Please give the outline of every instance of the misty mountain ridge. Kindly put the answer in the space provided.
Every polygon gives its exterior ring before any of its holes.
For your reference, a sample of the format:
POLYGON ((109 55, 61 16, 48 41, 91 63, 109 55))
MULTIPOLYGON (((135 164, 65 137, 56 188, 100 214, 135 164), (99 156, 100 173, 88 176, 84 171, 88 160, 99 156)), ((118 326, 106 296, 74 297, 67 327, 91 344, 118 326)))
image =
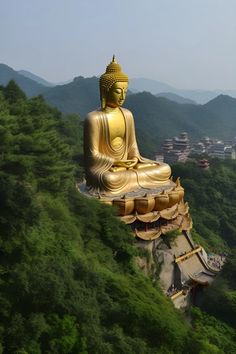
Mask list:
POLYGON ((0 85, 6 86, 10 80, 14 80, 23 91, 25 92, 27 96, 32 97, 41 94, 47 90, 47 87, 35 81, 30 78, 26 77, 14 70, 12 68, 5 64, 0 64, 0 85))
MULTIPOLYGON (((153 157, 165 138, 170 138, 177 135, 182 131, 187 131, 192 140, 196 140, 206 135, 222 139, 226 139, 233 138, 236 133, 236 116, 236 99, 225 95, 221 95, 213 99, 207 104, 203 105, 192 103, 178 103, 163 97, 157 97, 148 92, 142 92, 134 94, 128 94, 124 106, 132 111, 135 119, 137 137, 139 142, 141 153, 145 156, 153 157), (224 107, 221 114, 220 106, 224 107), (227 108, 230 103, 230 109, 227 108)), ((99 77, 86 78, 79 76, 68 84, 52 87, 42 94, 46 101, 50 104, 56 107, 64 113, 78 113, 83 120, 87 113, 100 107, 99 86, 99 77)))
POLYGON ((221 94, 232 95, 230 96, 236 97, 236 90, 208 90, 196 89, 192 90, 183 89, 179 89, 172 86, 156 80, 143 78, 135 78, 130 80, 130 89, 134 92, 139 92, 146 91, 150 92, 155 95, 162 93, 169 92, 183 97, 194 101, 201 104, 204 104, 213 99, 217 96, 221 94))
MULTIPOLYGON (((161 95, 168 98, 168 95, 172 94, 172 97, 169 96, 170 99, 179 103, 186 103, 178 97, 174 96, 175 95, 179 96, 185 99, 193 101, 199 104, 204 104, 213 99, 220 94, 226 94, 231 96, 236 97, 236 90, 200 90, 202 89, 191 90, 179 89, 172 86, 163 82, 156 80, 144 78, 133 78, 129 80, 129 87, 132 92, 135 93, 147 91, 155 95, 161 95)), ((0 69, 0 84, 5 85, 12 79, 16 81, 17 83, 24 91, 30 97, 47 91, 47 89, 67 84, 70 84, 73 80, 64 82, 56 83, 51 83, 41 77, 30 72, 25 70, 15 71, 10 67, 4 64, 1 64, 0 69), (26 82, 22 78, 32 80, 31 82, 26 82), (6 71, 8 72, 6 75, 6 71), (35 85, 35 83, 39 85, 35 85)))
POLYGON ((45 86, 50 87, 54 87, 54 86, 67 84, 73 81, 73 79, 68 80, 60 82, 53 83, 48 81, 41 77, 32 73, 32 72, 25 70, 19 70, 18 73, 35 81, 45 86))
POLYGON ((86 114, 90 111, 95 109, 99 107, 100 103, 99 92, 98 85, 99 87, 99 80, 97 77, 85 78, 80 76, 75 78, 72 82, 64 85, 58 85, 47 90, 43 95, 46 101, 57 108, 64 113, 79 113, 83 119, 86 114))
POLYGON ((197 104, 194 100, 188 99, 179 95, 169 92, 164 92, 154 95, 157 97, 163 97, 175 102, 182 104, 197 104))
MULTIPOLYGON (((220 95, 204 105, 187 103, 178 103, 163 97, 157 97, 149 92, 141 92, 134 94, 128 94, 124 106, 133 112, 135 120, 137 136, 139 142, 141 153, 152 158, 165 138, 176 136, 182 131, 188 132, 191 138, 195 140, 207 135, 221 139, 229 139, 236 136, 236 99, 225 95, 220 95)), ((7 66, 0 66, 0 78, 3 82, 2 70, 11 74, 18 79, 18 84, 22 89, 22 78, 28 83, 36 85, 38 92, 34 95, 42 94, 47 102, 51 105, 56 107, 63 113, 78 113, 83 120, 87 113, 100 107, 99 86, 99 81, 98 77, 85 78, 81 76, 76 77, 73 81, 68 84, 51 87, 46 87, 39 84, 28 78, 26 78, 7 66)))
POLYGON ((51 83, 41 77, 30 72, 25 70, 18 70, 17 72, 21 75, 22 75, 35 81, 36 82, 37 82, 42 85, 48 87, 52 87, 57 85, 52 83, 51 83))
POLYGON ((181 131, 185 131, 189 134, 191 139, 196 141, 204 136, 209 136, 221 139, 230 139, 236 136, 236 99, 225 95, 221 95, 215 98, 207 104, 203 105, 189 104, 181 104, 174 102, 162 97, 157 97, 147 92, 143 92, 128 96, 125 102, 124 106, 132 111, 135 118, 138 141, 142 142, 139 147, 143 154, 153 157, 158 148, 165 138, 171 138, 178 135, 181 131), (225 108, 220 109, 221 106, 225 108))
POLYGON ((140 92, 147 91, 153 94, 157 94, 163 92, 172 92, 176 89, 170 85, 159 81, 150 79, 142 78, 131 78, 129 81, 129 87, 132 92, 137 93, 135 92, 140 92))

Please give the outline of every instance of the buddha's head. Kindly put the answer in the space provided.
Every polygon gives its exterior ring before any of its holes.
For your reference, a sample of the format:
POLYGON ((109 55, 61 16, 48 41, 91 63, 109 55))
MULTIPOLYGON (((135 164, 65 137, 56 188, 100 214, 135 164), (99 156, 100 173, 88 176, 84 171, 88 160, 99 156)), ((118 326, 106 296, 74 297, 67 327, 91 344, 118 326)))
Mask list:
POLYGON ((116 107, 121 106, 124 102, 126 94, 128 87, 128 76, 122 72, 120 65, 115 61, 115 57, 113 56, 112 62, 107 66, 106 71, 100 78, 100 90, 101 106, 103 110, 108 105, 111 107, 116 107))

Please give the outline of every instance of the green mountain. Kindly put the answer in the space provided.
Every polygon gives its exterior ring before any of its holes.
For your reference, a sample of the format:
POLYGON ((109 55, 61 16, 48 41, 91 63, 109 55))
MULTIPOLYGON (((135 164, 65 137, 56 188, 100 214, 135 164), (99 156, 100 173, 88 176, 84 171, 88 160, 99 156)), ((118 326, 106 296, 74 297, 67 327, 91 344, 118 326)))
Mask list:
POLYGON ((16 72, 20 73, 19 74, 31 79, 32 80, 42 85, 48 87, 52 87, 56 85, 54 84, 53 84, 47 81, 41 77, 30 72, 25 70, 20 70, 16 72))
POLYGON ((94 200, 83 197, 76 188, 76 165, 72 154, 77 149, 78 139, 81 146, 81 124, 75 124, 74 116, 62 117, 59 111, 48 106, 41 97, 28 99, 12 80, 5 88, 0 88, 0 142, 1 148, 0 171, 0 278, 0 316, 1 320, 0 343, 0 352, 8 354, 24 353, 41 354, 47 353, 64 354, 130 354, 187 353, 191 354, 208 353, 234 353, 236 349, 235 344, 235 333, 232 327, 195 309, 191 314, 191 323, 185 319, 184 314, 174 308, 172 302, 162 294, 156 275, 144 276, 137 265, 137 257, 141 257, 148 265, 150 260, 146 253, 138 250, 133 246, 134 240, 127 226, 117 220, 113 209, 94 200))
POLYGON ((130 80, 130 86, 132 91, 136 93, 138 92, 147 91, 152 93, 156 95, 160 93, 170 93, 175 94, 194 101, 200 104, 204 104, 221 94, 224 94, 236 97, 236 90, 209 90, 195 89, 189 90, 185 89, 181 89, 174 87, 162 82, 157 81, 157 80, 141 78, 134 78, 130 80))
POLYGON ((192 100, 181 96, 170 92, 162 92, 155 95, 157 97, 163 97, 168 99, 177 103, 184 104, 196 104, 196 102, 192 100))
POLYGON ((7 85, 10 80, 14 80, 19 86, 26 94, 29 98, 30 97, 36 96, 43 93, 47 88, 41 84, 40 84, 35 81, 20 74, 19 73, 8 66, 4 64, 0 64, 0 85, 7 85))
POLYGON ((143 78, 131 78, 129 81, 129 86, 131 90, 132 91, 137 93, 138 92, 147 91, 152 93, 153 94, 157 94, 161 92, 171 92, 175 91, 175 88, 168 84, 156 80, 143 78))
POLYGON ((49 89, 44 93, 44 97, 46 101, 57 108, 64 113, 79 113, 82 118, 84 118, 88 112, 94 110, 98 108, 100 104, 99 95, 99 81, 97 77, 85 78, 80 76, 75 78, 72 82, 64 85, 59 85, 49 89))
POLYGON ((173 166, 174 177, 181 176, 181 182, 185 189, 185 199, 189 202, 194 229, 192 233, 196 240, 210 252, 216 252, 221 255, 224 251, 228 254, 227 261, 219 275, 210 287, 201 292, 198 303, 203 310, 207 312, 236 329, 236 309, 235 305, 236 297, 236 206, 234 202, 236 198, 236 181, 235 177, 236 171, 236 160, 228 160, 222 161, 218 159, 210 159, 210 168, 204 171, 200 170, 196 162, 189 162, 185 164, 177 164, 173 166))
POLYGON ((198 139, 205 135, 219 137, 223 138, 228 137, 232 137, 232 133, 236 127, 236 122, 228 125, 226 130, 223 128, 227 119, 227 111, 223 120, 216 112, 209 111, 205 105, 181 104, 162 98, 158 98, 147 92, 129 95, 124 105, 133 112, 135 118, 138 140, 141 142, 140 147, 141 151, 149 156, 153 156, 163 139, 177 135, 182 131, 188 132, 192 139, 198 139))
MULTIPOLYGON (((221 94, 229 95, 236 98, 236 90, 203 90, 199 89, 193 90, 178 89, 166 83, 151 79, 141 78, 134 78, 129 81, 130 90, 135 93, 146 91, 158 96, 165 97, 176 102, 181 103, 193 103, 204 104, 221 94)), ((34 82, 47 87, 51 87, 69 84, 73 81, 64 82, 64 83, 53 84, 34 74, 28 71, 24 70, 16 71, 4 64, 0 64, 0 84, 4 85, 12 79, 16 81, 21 88, 26 92, 28 96, 32 96, 38 93, 42 93, 42 88, 34 89, 32 94, 30 88, 28 88, 29 84, 22 83, 22 76, 21 79, 15 74, 18 74, 34 81, 34 82), (11 70, 7 75, 7 81, 1 82, 1 75, 2 77, 6 76, 5 72, 7 68, 11 70)), ((48 98, 57 103, 57 97, 53 97, 54 94, 48 98)), ((83 76, 79 76, 81 77, 75 78, 77 80, 83 76)), ((68 107, 64 109, 68 111, 68 107)), ((55 95, 57 95, 57 89, 55 95)))
POLYGON ((227 95, 220 95, 206 104, 205 103, 205 108, 215 114, 216 114, 222 118, 223 121, 224 119, 226 123, 235 124, 236 118, 236 98, 231 97, 227 95))

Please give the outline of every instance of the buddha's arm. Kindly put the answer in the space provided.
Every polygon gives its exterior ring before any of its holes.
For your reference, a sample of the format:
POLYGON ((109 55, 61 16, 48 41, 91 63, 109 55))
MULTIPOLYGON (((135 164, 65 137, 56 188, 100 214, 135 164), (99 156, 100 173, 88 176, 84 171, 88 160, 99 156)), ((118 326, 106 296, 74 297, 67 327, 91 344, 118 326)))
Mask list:
POLYGON ((127 124, 128 143, 128 159, 135 161, 135 163, 133 167, 137 164, 140 159, 140 155, 138 147, 135 133, 135 129, 133 116, 131 112, 129 110, 127 116, 126 120, 127 124))
POLYGON ((144 158, 140 155, 138 147, 136 138, 134 121, 133 116, 131 112, 130 111, 128 117, 127 121, 127 125, 129 134, 129 137, 128 158, 132 159, 136 161, 132 167, 139 169, 141 168, 145 168, 151 166, 158 165, 158 163, 149 159, 144 158))
POLYGON ((127 169, 135 168, 135 167, 139 161, 139 157, 140 155, 138 149, 135 135, 134 124, 132 114, 130 111, 126 110, 123 109, 123 114, 125 118, 127 131, 126 130, 127 138, 127 147, 126 145, 127 153, 127 159, 125 160, 115 160, 110 170, 115 172, 116 171, 127 169))
POLYGON ((114 159, 102 153, 99 149, 99 145, 101 137, 100 136, 100 130, 101 124, 97 117, 93 115, 88 115, 85 121, 84 126, 84 151, 86 159, 86 165, 89 169, 95 167, 100 169, 105 170, 109 169, 114 163, 114 159))

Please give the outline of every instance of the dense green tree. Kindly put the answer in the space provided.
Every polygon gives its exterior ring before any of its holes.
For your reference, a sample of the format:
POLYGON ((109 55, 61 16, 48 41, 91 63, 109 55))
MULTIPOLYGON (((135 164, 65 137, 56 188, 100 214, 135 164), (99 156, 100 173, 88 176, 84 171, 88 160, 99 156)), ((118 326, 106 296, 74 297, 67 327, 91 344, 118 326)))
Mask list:
POLYGON ((27 99, 26 98, 26 96, 24 93, 13 80, 10 80, 8 84, 4 90, 5 97, 11 104, 15 104, 18 101, 22 99, 23 100, 27 99))
POLYGON ((230 160, 221 161, 217 159, 211 159, 209 170, 205 171, 200 170, 195 162, 190 162, 186 164, 178 164, 173 167, 176 176, 182 176, 182 183, 185 188, 186 198, 190 203, 191 207, 191 213, 194 223, 193 235, 197 241, 209 250, 221 253, 225 250, 228 254, 227 261, 221 272, 211 286, 205 290, 199 304, 201 308, 223 321, 236 328, 236 252, 236 206, 233 204, 236 199, 236 181, 235 177, 236 167, 236 160, 230 160))
POLYGON ((201 235, 207 244, 209 249, 213 249, 221 251, 228 247, 236 247, 236 208, 233 202, 236 197, 236 181, 235 177, 236 167, 236 162, 232 160, 221 161, 213 158, 210 162, 210 169, 205 171, 199 169, 196 162, 190 162, 186 164, 177 164, 173 166, 174 177, 181 176, 181 181, 185 189, 185 199, 189 202, 196 232, 201 235))

